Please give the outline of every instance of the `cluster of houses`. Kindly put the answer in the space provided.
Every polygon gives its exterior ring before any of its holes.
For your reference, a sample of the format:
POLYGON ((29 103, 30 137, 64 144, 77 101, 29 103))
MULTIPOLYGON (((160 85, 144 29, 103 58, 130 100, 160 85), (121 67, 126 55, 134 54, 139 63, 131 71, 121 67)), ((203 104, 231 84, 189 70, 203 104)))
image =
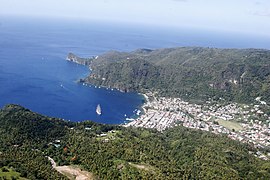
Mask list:
POLYGON ((256 147, 265 148, 270 147, 270 116, 264 113, 260 106, 267 106, 266 104, 254 105, 242 105, 235 103, 214 103, 210 101, 206 101, 203 105, 189 103, 178 98, 155 97, 153 93, 147 93, 146 95, 148 101, 143 105, 144 113, 140 117, 124 125, 125 126, 130 126, 150 128, 155 128, 160 131, 162 131, 169 127, 172 127, 178 125, 182 125, 189 128, 198 129, 218 134, 222 133, 227 135, 232 139, 248 143, 252 143, 256 147), (241 126, 241 130, 236 130, 232 128, 225 127, 219 124, 219 120, 222 120, 226 122, 234 122, 241 126))

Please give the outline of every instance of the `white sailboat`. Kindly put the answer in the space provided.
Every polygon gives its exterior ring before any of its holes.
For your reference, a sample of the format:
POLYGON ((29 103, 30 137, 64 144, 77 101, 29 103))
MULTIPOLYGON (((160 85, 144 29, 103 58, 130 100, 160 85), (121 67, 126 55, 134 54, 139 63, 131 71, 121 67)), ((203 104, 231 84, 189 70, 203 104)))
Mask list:
POLYGON ((102 111, 101 113, 101 108, 100 104, 98 104, 96 109, 96 113, 99 115, 101 115, 102 111))

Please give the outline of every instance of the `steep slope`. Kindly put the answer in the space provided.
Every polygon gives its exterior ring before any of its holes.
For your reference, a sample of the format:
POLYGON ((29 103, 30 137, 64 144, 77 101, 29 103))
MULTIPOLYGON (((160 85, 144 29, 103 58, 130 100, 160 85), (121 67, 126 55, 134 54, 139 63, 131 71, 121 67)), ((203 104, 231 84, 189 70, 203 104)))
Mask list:
POLYGON ((29 179, 67 179, 58 173, 54 169, 53 171, 51 165, 48 161, 48 158, 39 150, 47 146, 48 142, 64 138, 66 134, 66 127, 67 123, 62 120, 47 117, 34 113, 29 110, 17 105, 6 105, 0 112, 0 168, 7 166, 8 167, 20 173, 20 176, 29 179))
POLYGON ((128 53, 110 52, 100 56, 94 60, 90 65, 92 72, 89 76, 82 81, 97 85, 105 86, 119 89, 123 91, 143 91, 147 89, 158 91, 161 95, 179 97, 187 99, 207 99, 211 97, 217 98, 221 97, 239 102, 252 102, 256 97, 261 96, 265 101, 270 102, 270 51, 261 49, 222 49, 194 47, 185 47, 181 48, 159 49, 155 50, 141 49, 128 53))
POLYGON ((92 173, 101 179, 217 179, 270 179, 270 165, 269 161, 263 161, 254 157, 250 152, 256 150, 249 146, 229 139, 227 137, 189 129, 180 126, 167 130, 162 133, 148 129, 127 128, 116 126, 98 124, 88 121, 77 123, 67 122, 60 120, 39 115, 17 105, 9 105, 0 111, 0 124, 5 126, 0 126, 0 168, 5 167, 12 168, 28 179, 65 179, 65 177, 55 171, 52 167, 49 160, 46 156, 53 158, 58 165, 75 165, 81 169, 92 173))
POLYGON ((67 128, 71 123, 59 119, 46 117, 32 112, 29 110, 17 105, 7 105, 1 110, 0 117, 0 122, 1 126, 0 128, 3 133, 10 133, 8 138, 4 139, 11 145, 20 145, 26 143, 33 143, 33 144, 37 143, 41 144, 50 141, 63 138, 67 133, 67 128))

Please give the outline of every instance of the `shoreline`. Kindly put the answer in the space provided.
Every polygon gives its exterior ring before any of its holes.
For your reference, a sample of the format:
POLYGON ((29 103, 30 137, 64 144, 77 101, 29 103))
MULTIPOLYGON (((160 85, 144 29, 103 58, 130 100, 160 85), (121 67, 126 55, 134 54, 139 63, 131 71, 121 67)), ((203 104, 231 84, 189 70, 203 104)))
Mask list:
MULTIPOLYGON (((249 105, 230 102, 223 103, 211 101, 207 101, 202 105, 192 103, 184 101, 180 98, 175 98, 155 97, 155 94, 149 92, 144 95, 148 101, 142 106, 146 112, 132 121, 121 126, 128 127, 139 127, 155 129, 161 132, 168 128, 176 126, 183 126, 192 129, 207 131, 216 134, 224 134, 231 139, 250 144, 257 148, 261 148, 264 149, 270 146, 270 125, 270 116, 264 115, 264 121, 261 116, 266 105, 259 103, 253 106, 249 105), (154 97, 150 102, 149 97, 154 97), (248 119, 253 116, 253 120, 248 119)), ((270 154, 268 155, 263 155, 257 156, 263 159, 270 159, 270 154)), ((262 154, 260 151, 258 154, 262 154)))
MULTIPOLYGON (((125 117, 124 122, 117 125, 126 127, 131 126, 137 127, 152 128, 162 131, 168 128, 175 126, 182 125, 189 128, 198 129, 211 132, 217 134, 223 133, 228 135, 232 139, 246 142, 250 142, 259 147, 262 147, 270 145, 265 139, 269 138, 262 134, 259 139, 254 140, 250 137, 242 138, 247 135, 244 132, 236 133, 234 128, 230 128, 226 121, 230 122, 231 121, 238 117, 239 111, 242 116, 238 119, 239 123, 234 126, 238 125, 244 127, 248 134, 253 134, 254 133, 249 131, 253 128, 248 125, 249 121, 244 112, 246 109, 241 109, 237 103, 229 102, 228 103, 230 107, 225 107, 220 108, 230 108, 225 111, 221 110, 216 112, 216 105, 221 106, 218 102, 211 102, 211 100, 199 105, 197 104, 182 100, 181 98, 175 98, 155 97, 156 94, 149 91, 144 93, 140 92, 134 92, 143 97, 144 103, 139 107, 135 109, 133 116, 129 117, 125 117), (219 125, 219 119, 224 120, 223 125, 219 125), (208 107, 209 109, 205 111, 205 107, 208 107), (265 138, 261 138, 262 135, 265 138)), ((270 134, 270 129, 269 131, 263 127, 261 127, 262 121, 260 121, 258 126, 254 123, 256 128, 259 127, 265 132, 270 134)), ((81 82, 79 83, 86 84, 100 88, 108 90, 113 88, 100 86, 90 85, 90 83, 81 82)), ((252 111, 251 115, 255 114, 252 112, 264 112, 255 108, 254 110, 248 109, 252 111)), ((116 89, 118 91, 122 93, 126 93, 127 92, 116 89)), ((230 127, 234 125, 233 123, 230 123, 230 127)), ((266 116, 269 120, 270 120, 270 116, 266 116)))
POLYGON ((137 93, 142 96, 143 96, 143 98, 144 102, 140 108, 143 110, 142 113, 143 114, 147 113, 146 112, 145 105, 150 102, 149 99, 149 97, 144 93, 137 93))
MULTIPOLYGON (((206 101, 204 105, 200 104, 201 105, 182 100, 181 98, 175 98, 155 97, 156 94, 149 91, 144 93, 138 92, 134 92, 143 97, 144 103, 137 109, 141 109, 142 111, 136 109, 133 111, 135 118, 125 118, 124 122, 117 125, 125 127, 133 126, 134 127, 140 127, 156 129, 161 132, 166 129, 172 127, 181 125, 188 128, 206 131, 217 134, 226 134, 230 138, 241 142, 254 144, 253 145, 258 148, 264 148, 269 146, 270 142, 268 142, 268 135, 261 134, 259 137, 254 140, 253 136, 249 138, 249 134, 254 134, 252 129, 256 128, 270 134, 270 130, 265 129, 265 127, 261 126, 262 122, 260 121, 257 125, 256 123, 250 127, 247 118, 245 120, 243 117, 239 118, 239 123, 236 125, 242 126, 244 130, 240 128, 239 132, 235 132, 235 128, 230 128, 226 121, 230 122, 236 118, 240 110, 244 118, 246 114, 242 113, 242 109, 238 107, 238 103, 227 102, 231 107, 226 110, 226 106, 221 108, 225 108, 225 111, 221 111, 217 113, 215 105, 219 105, 219 102, 206 101), (226 122, 219 126, 219 119, 226 122), (205 106, 209 108, 208 110, 205 110, 205 106), (213 103, 217 103, 212 106, 213 103), (151 102, 150 97, 152 97, 151 102)), ((127 92, 116 89, 123 94, 127 92)), ((268 159, 267 155, 262 157, 262 159, 268 159)), ((94 86, 100 88, 103 86, 97 86, 93 85, 94 86)), ((270 121, 270 116, 266 116, 270 121)), ((81 82, 79 82, 89 84, 91 83, 81 82)), ((108 90, 108 87, 104 87, 104 88, 108 90)), ((233 126, 232 122, 230 125, 233 126)), ((255 112, 258 110, 254 110, 255 112)))
POLYGON ((80 79, 76 81, 77 83, 87 87, 98 89, 102 89, 106 91, 115 91, 121 93, 132 93, 140 96, 141 97, 140 99, 144 102, 139 106, 137 106, 133 112, 133 113, 130 117, 126 117, 126 114, 123 115, 125 115, 125 119, 123 119, 123 122, 116 124, 121 126, 133 121, 137 119, 141 116, 146 113, 145 105, 149 103, 149 98, 145 93, 135 92, 125 92, 120 90, 116 88, 114 88, 103 86, 99 86, 84 82, 81 82, 80 79))
MULTIPOLYGON (((84 86, 96 88, 101 89, 101 88, 105 90, 112 91, 118 91, 121 93, 135 93, 138 95, 142 96, 143 98, 144 103, 142 103, 142 105, 138 107, 133 111, 133 115, 132 115, 129 117, 125 117, 125 118, 122 123, 116 124, 119 125, 124 125, 134 121, 141 117, 142 115, 146 113, 147 109, 146 111, 145 105, 149 103, 149 97, 145 94, 147 93, 135 92, 127 92, 118 88, 114 88, 105 86, 100 86, 88 83, 89 82, 85 82, 85 78, 81 78, 76 81, 76 82, 83 85, 84 86)), ((97 56, 90 58, 81 58, 72 53, 69 53, 66 58, 66 62, 67 61, 81 65, 86 66, 87 66, 89 71, 89 76, 92 72, 91 63, 91 61, 98 58, 98 56, 97 56)))

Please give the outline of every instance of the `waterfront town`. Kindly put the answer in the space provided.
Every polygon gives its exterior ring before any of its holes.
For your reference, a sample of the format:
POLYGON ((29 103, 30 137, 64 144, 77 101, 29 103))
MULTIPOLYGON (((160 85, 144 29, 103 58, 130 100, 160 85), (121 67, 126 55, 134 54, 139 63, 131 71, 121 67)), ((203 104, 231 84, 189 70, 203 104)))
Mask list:
MULTIPOLYGON (((255 147, 265 149, 270 147, 270 116, 263 111, 265 107, 269 108, 266 102, 260 100, 260 98, 256 98, 256 104, 250 105, 246 105, 234 103, 214 103, 210 100, 205 102, 203 105, 190 103, 178 98, 173 98, 157 97, 152 93, 147 93, 145 96, 146 102, 143 106, 144 113, 138 118, 124 125, 126 127, 130 126, 150 128, 155 128, 160 131, 162 131, 169 127, 180 125, 182 125, 189 128, 207 131, 217 134, 225 134, 230 138, 241 142, 253 144, 255 147)), ((269 159, 270 153, 264 155, 259 151, 254 155, 264 159, 269 159)))

